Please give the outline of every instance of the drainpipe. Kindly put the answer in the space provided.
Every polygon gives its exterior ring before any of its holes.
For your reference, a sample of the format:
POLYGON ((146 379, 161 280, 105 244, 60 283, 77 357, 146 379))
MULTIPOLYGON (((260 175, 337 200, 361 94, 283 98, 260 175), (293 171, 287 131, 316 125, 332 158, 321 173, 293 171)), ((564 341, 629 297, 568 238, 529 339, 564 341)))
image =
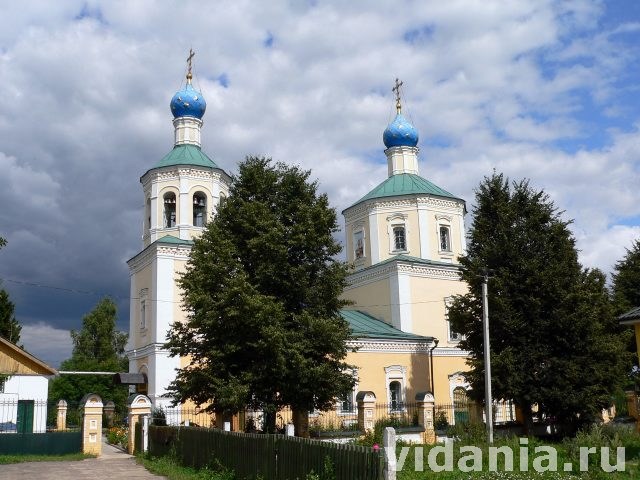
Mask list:
POLYGON ((434 377, 433 356, 433 352, 438 345, 439 341, 436 337, 433 341, 433 346, 430 350, 430 367, 431 393, 434 397, 434 401, 435 399, 434 384, 434 377))

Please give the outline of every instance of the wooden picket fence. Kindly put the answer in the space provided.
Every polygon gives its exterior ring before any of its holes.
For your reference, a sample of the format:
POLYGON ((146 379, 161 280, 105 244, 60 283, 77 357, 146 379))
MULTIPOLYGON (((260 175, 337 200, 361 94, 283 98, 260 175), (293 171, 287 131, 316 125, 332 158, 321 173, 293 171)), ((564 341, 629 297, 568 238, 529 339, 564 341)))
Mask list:
POLYGON ((175 455, 183 465, 200 468, 219 464, 235 472, 237 478, 244 479, 263 478, 273 480, 288 480, 303 479, 311 472, 322 475, 328 466, 332 469, 335 480, 382 480, 384 461, 383 455, 367 447, 345 444, 336 444, 281 435, 238 433, 206 428, 190 427, 169 427, 149 426, 149 451, 152 456, 175 455))

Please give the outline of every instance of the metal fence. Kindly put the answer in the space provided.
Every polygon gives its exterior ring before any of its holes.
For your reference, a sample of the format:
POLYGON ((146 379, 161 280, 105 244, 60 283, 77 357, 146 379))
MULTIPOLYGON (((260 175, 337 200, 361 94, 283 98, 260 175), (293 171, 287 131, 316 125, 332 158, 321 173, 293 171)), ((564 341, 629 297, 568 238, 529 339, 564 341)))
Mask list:
POLYGON ((48 431, 61 430, 72 430, 79 429, 81 421, 81 413, 78 411, 77 404, 67 405, 66 424, 64 428, 58 428, 58 407, 57 402, 52 402, 44 400, 32 400, 0 399, 0 433, 43 433, 48 431))

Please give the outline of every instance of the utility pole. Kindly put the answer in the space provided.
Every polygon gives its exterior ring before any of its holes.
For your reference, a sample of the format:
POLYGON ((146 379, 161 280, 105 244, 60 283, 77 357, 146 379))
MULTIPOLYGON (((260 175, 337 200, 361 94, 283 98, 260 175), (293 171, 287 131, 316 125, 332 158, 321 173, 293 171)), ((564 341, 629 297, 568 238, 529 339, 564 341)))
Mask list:
POLYGON ((491 382, 490 342, 489 329, 488 304, 488 285, 489 273, 486 269, 483 276, 482 292, 483 312, 483 327, 484 349, 485 381, 485 408, 486 424, 489 444, 493 444, 493 418, 491 382))

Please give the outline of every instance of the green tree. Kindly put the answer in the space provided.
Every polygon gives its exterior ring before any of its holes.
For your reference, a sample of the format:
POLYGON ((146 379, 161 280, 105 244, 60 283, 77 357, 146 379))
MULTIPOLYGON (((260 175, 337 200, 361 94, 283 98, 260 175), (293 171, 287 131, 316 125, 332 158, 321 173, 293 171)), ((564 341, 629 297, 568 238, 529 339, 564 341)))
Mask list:
POLYGON ((620 315, 636 307, 640 307, 640 240, 635 240, 631 248, 626 250, 625 257, 616 263, 612 277, 612 293, 616 314, 620 315))
MULTIPOLYGON (((73 346, 72 357, 61 363, 60 371, 71 371, 120 372, 128 370, 128 363, 124 355, 124 349, 127 339, 127 334, 116 330, 117 310, 115 303, 109 297, 101 300, 91 312, 83 317, 82 328, 78 331, 71 331, 73 346)), ((101 396, 104 401, 112 400, 121 412, 124 412, 125 403, 128 393, 127 387, 113 384, 112 376, 106 375, 77 375, 63 374, 51 382, 49 393, 49 399, 56 401, 62 399, 73 403, 78 402, 86 393, 95 393, 101 396)))
MULTIPOLYGON (((16 319, 14 314, 15 310, 15 305, 10 299, 8 293, 5 289, 0 289, 0 336, 17 345, 20 338, 21 330, 21 326, 16 319)), ((6 245, 6 240, 2 237, 0 237, 0 249, 6 245)))
POLYGON ((329 407, 337 397, 354 387, 349 365, 344 363, 349 328, 338 312, 345 303, 338 298, 345 285, 347 266, 334 258, 342 248, 332 236, 338 229, 335 210, 329 207, 327 196, 317 194, 317 184, 308 181, 311 173, 279 163, 274 165, 270 159, 249 157, 240 166, 239 175, 233 179, 228 199, 221 204, 215 217, 207 226, 201 238, 195 241, 186 270, 180 281, 187 321, 175 324, 168 336, 168 347, 173 355, 190 356, 192 365, 179 371, 169 389, 178 401, 192 400, 198 404, 207 404, 210 411, 233 413, 247 406, 264 409, 268 414, 268 429, 274 428, 274 411, 285 404, 293 407, 298 435, 306 435, 306 411, 329 407))
MULTIPOLYGON (((630 249, 627 249, 624 258, 618 261, 614 267, 614 271, 612 277, 612 297, 615 314, 618 316, 623 314, 636 307, 640 307, 640 240, 635 240, 630 249)), ((637 389, 640 385, 640 375, 637 370, 632 367, 638 365, 637 344, 633 329, 626 326, 622 326, 623 330, 628 334, 627 349, 631 354, 631 364, 629 368, 628 384, 623 389, 637 389)), ((619 392, 619 397, 623 397, 623 392, 619 392)))
POLYGON ((471 351, 469 379, 473 389, 472 395, 481 401, 484 397, 484 372, 481 292, 484 272, 489 269, 492 275, 489 281, 489 303, 493 398, 512 399, 525 415, 527 429, 531 427, 532 415, 531 406, 537 403, 541 413, 573 429, 581 422, 591 421, 600 410, 610 404, 612 394, 624 377, 625 352, 623 338, 618 332, 602 274, 598 271, 584 271, 579 264, 574 239, 553 203, 544 192, 532 190, 527 181, 510 183, 503 175, 495 173, 483 181, 477 190, 473 224, 470 230, 467 255, 461 258, 462 276, 469 286, 469 294, 455 298, 448 314, 453 328, 466 336, 460 346, 471 351))
POLYGON ((0 336, 17 345, 20 339, 21 329, 22 327, 16 319, 14 314, 15 306, 11 301, 7 292, 3 288, 0 291, 0 336))

